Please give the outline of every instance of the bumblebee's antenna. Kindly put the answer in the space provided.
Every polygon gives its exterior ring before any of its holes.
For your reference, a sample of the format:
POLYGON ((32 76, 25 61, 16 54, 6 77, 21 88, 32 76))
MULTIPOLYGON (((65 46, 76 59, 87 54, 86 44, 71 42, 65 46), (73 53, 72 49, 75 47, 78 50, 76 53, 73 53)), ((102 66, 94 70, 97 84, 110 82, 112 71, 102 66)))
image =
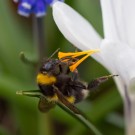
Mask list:
POLYGON ((53 53, 48 59, 52 58, 60 49, 59 47, 58 49, 53 52, 53 53))

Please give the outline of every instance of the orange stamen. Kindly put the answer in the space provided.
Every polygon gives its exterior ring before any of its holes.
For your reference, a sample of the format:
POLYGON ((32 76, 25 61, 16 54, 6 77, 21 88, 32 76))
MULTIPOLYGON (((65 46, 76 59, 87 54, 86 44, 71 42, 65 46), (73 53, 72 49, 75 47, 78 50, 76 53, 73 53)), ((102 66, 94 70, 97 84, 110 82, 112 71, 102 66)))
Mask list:
POLYGON ((78 57, 82 55, 89 54, 90 55, 96 52, 99 52, 98 48, 97 50, 90 50, 81 52, 77 52, 72 56, 73 58, 78 57))
POLYGON ((88 54, 82 58, 74 64, 73 65, 69 67, 71 72, 72 72, 76 69, 78 65, 82 63, 86 58, 90 56, 90 54, 88 54))
MULTIPOLYGON (((72 52, 67 53, 59 52, 58 55, 59 60, 60 59, 65 57, 69 57, 70 55, 71 58, 75 58, 81 56, 82 55, 86 55, 84 57, 79 60, 69 67, 71 72, 73 72, 77 67, 80 63, 81 63, 88 57, 92 54, 98 52, 99 52, 98 48, 97 50, 91 50, 80 52, 76 52, 72 53, 72 52)), ((69 58, 65 59, 67 62, 68 60, 67 59, 69 58)))
POLYGON ((62 52, 58 52, 58 57, 59 59, 70 56, 74 58, 79 56, 91 53, 99 52, 98 48, 97 50, 89 50, 80 52, 76 52, 72 53, 73 52, 64 53, 62 52))
POLYGON ((74 53, 69 53, 71 52, 68 53, 58 52, 58 57, 59 59, 70 56, 74 55, 74 53))

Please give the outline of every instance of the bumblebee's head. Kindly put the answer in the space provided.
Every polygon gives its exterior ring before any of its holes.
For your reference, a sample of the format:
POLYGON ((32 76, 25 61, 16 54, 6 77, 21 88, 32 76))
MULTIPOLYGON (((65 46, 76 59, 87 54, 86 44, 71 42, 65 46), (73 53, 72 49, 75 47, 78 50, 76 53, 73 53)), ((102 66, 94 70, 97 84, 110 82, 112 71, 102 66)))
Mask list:
POLYGON ((49 59, 47 60, 42 64, 38 74, 37 75, 37 83, 43 85, 41 84, 46 85, 51 85, 55 83, 57 81, 56 76, 60 74, 59 60, 55 59, 49 59))
POLYGON ((57 75, 60 73, 59 60, 57 59, 50 59, 48 60, 42 64, 41 68, 40 69, 40 73, 44 74, 57 75))

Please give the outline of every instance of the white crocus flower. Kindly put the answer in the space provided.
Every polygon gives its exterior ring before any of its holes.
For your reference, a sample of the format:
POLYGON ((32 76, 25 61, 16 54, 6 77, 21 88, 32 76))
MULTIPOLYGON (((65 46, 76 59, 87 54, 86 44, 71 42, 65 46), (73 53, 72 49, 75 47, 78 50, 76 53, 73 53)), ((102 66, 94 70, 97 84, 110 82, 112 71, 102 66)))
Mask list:
POLYGON ((135 32, 135 0, 101 0, 101 6, 103 19, 104 31, 104 39, 102 39, 87 20, 86 20, 69 6, 65 4, 60 2, 56 2, 53 6, 53 16, 56 23, 58 27, 65 37, 74 45, 83 50, 100 48, 100 53, 94 54, 93 57, 104 66, 113 74, 117 74, 120 76, 114 79, 118 87, 120 93, 123 99, 125 107, 126 125, 127 131, 127 135, 135 135, 135 36, 134 38, 135 32))

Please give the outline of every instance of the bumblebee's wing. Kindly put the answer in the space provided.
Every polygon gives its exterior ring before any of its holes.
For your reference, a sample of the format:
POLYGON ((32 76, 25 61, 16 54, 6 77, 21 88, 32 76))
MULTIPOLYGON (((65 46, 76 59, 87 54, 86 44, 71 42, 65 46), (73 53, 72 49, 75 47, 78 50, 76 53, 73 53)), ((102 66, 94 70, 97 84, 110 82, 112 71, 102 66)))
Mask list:
POLYGON ((67 100, 64 96, 58 89, 56 86, 53 86, 55 91, 57 95, 59 100, 67 107, 75 113, 78 114, 82 114, 82 112, 72 104, 67 100))
POLYGON ((44 96, 41 96, 38 104, 38 107, 40 111, 45 113, 46 112, 47 112, 51 109, 55 107, 56 103, 55 105, 55 102, 48 101, 44 96))

